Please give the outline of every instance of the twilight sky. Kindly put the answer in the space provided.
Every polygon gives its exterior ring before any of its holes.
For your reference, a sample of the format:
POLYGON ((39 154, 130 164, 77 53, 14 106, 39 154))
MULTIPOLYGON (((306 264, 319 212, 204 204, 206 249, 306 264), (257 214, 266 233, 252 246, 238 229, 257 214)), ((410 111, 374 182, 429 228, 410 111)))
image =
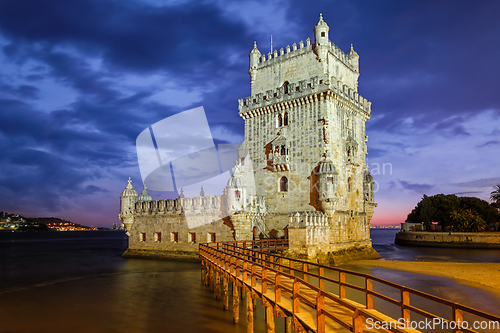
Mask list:
MULTIPOLYGON (((109 226, 118 222, 119 196, 129 175, 139 193, 142 187, 135 147, 136 137, 147 127, 173 114, 203 105, 216 143, 241 143, 243 139, 243 120, 238 116, 237 99, 249 96, 248 55, 255 39, 262 53, 268 53, 272 33, 274 49, 314 38, 313 29, 321 12, 330 27, 330 40, 347 53, 352 43, 360 58, 359 93, 372 102, 372 117, 367 123, 369 166, 376 183, 376 209, 372 225, 401 223, 422 196, 440 193, 488 198, 495 184, 500 183, 500 1, 409 1, 391 0, 287 1, 91 0, 12 1, 0 0, 0 210, 31 217, 54 216, 93 226, 109 226)), ((152 192, 153 199, 162 199, 161 192, 152 192)))

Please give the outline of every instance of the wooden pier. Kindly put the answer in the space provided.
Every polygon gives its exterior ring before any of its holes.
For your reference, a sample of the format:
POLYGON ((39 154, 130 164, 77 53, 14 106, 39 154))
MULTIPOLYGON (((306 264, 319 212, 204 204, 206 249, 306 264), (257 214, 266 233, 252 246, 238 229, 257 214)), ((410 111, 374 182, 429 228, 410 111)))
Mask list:
POLYGON ((229 310, 229 298, 232 297, 233 322, 239 323, 239 303, 245 293, 246 303, 246 322, 247 332, 253 332, 254 317, 253 313, 256 299, 260 299, 262 306, 266 308, 267 333, 275 332, 275 317, 285 317, 285 332, 297 331, 304 332, 421 332, 420 327, 410 328, 412 321, 417 323, 423 320, 439 320, 450 325, 450 333, 481 332, 467 328, 452 326, 458 322, 489 321, 500 322, 500 317, 463 305, 369 275, 301 260, 292 259, 277 255, 281 251, 288 248, 287 240, 259 240, 200 244, 199 253, 202 263, 202 279, 219 300, 222 299, 224 309, 229 310), (410 303, 410 298, 429 301, 438 304, 438 315, 410 303), (387 313, 388 304, 399 308, 397 315, 387 313), (346 276, 357 281, 357 283, 346 282, 346 276), (356 302, 346 294, 357 294, 356 302), (232 295, 229 296, 229 283, 232 283, 232 295), (387 294, 387 289, 393 290, 387 294), (406 325, 402 325, 402 319, 406 325), (378 327, 373 323, 379 323, 378 327))

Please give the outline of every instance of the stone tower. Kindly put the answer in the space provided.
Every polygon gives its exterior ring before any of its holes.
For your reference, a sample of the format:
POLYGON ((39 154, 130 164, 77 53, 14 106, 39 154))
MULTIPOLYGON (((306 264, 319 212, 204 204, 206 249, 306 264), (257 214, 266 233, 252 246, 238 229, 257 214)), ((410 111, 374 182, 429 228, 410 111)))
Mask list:
POLYGON ((255 43, 250 55, 251 96, 239 100, 239 114, 245 121, 245 144, 254 167, 255 182, 257 194, 265 197, 267 206, 266 227, 278 231, 278 236, 287 228, 291 241, 295 234, 304 244, 309 256, 322 252, 332 252, 343 249, 370 248, 369 225, 374 210, 373 181, 366 164, 367 142, 365 123, 370 117, 372 104, 358 93, 359 55, 352 49, 347 55, 329 40, 329 28, 321 15, 314 29, 314 44, 308 39, 265 55, 261 54, 255 43), (320 239, 329 243, 320 246, 318 237, 313 237, 312 227, 320 225, 326 230, 320 239))

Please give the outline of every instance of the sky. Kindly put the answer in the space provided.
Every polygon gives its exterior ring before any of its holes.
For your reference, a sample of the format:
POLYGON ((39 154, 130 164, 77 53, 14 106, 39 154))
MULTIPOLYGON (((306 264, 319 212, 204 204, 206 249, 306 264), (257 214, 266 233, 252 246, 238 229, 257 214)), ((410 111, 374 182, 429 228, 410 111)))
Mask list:
MULTIPOLYGON (((494 185, 500 183, 500 37, 500 2, 372 0, 294 1, 86 0, 18 1, 0 0, 0 211, 31 217, 58 217, 87 225, 109 227, 118 221, 120 195, 130 175, 138 192, 142 186, 135 144, 137 136, 150 125, 182 111, 203 105, 215 144, 234 144, 243 142, 244 121, 238 115, 238 99, 250 95, 248 56, 255 40, 261 52, 268 53, 272 34, 274 49, 314 38, 313 29, 321 12, 329 27, 330 40, 347 53, 352 43, 360 58, 359 93, 372 102, 372 118, 367 122, 368 146, 367 161, 375 181, 375 200, 378 204, 371 225, 399 224, 425 194, 454 194, 488 199, 494 185)), ((161 192, 152 192, 153 199, 162 199, 161 192)))

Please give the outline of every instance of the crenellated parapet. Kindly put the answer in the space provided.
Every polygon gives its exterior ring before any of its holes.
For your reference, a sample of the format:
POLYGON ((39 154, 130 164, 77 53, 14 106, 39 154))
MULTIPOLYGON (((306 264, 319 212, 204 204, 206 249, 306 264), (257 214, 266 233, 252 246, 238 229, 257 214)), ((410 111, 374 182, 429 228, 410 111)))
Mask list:
MULTIPOLYGON (((134 217, 138 217, 156 215, 170 215, 191 214, 189 215, 204 214, 217 215, 222 214, 227 215, 227 209, 225 206, 227 195, 216 195, 212 196, 204 196, 185 198, 181 198, 162 200, 157 200, 140 202, 136 202, 135 205, 134 217)), ((266 213, 266 200, 265 196, 253 195, 249 195, 247 205, 240 211, 247 213, 266 213)))
POLYGON ((345 84, 334 76, 329 77, 321 76, 317 76, 309 79, 296 82, 292 82, 268 91, 264 94, 260 93, 238 100, 239 104, 239 114, 245 119, 253 117, 266 111, 275 112, 298 105, 310 103, 315 101, 315 96, 324 92, 330 92, 343 101, 351 103, 363 111, 369 116, 371 112, 371 102, 364 98, 354 89, 345 84))
POLYGON ((135 203, 135 217, 154 215, 177 215, 185 213, 194 214, 219 214, 223 209, 224 195, 216 195, 212 196, 203 196, 188 198, 179 198, 173 199, 138 202, 135 203))
POLYGON ((297 212, 289 214, 288 234, 289 236, 289 248, 291 252, 307 255, 309 257, 313 257, 319 253, 324 252, 328 252, 328 248, 330 240, 330 224, 327 214, 317 211, 306 211, 302 212, 297 212))
MULTIPOLYGON (((276 48, 273 53, 263 54, 253 60, 250 65, 250 70, 255 69, 259 69, 279 63, 314 51, 315 45, 311 43, 310 37, 309 39, 308 37, 305 43, 301 40, 298 44, 294 43, 292 46, 288 45, 285 49, 281 48, 278 52, 276 48)), ((329 40, 327 46, 327 51, 331 54, 348 68, 356 72, 356 67, 351 54, 347 54, 339 48, 339 47, 329 40)))
POLYGON ((330 225, 327 214, 322 212, 316 211, 305 211, 303 212, 297 212, 289 214, 289 222, 288 226, 292 228, 301 228, 322 227, 329 227, 330 225))

